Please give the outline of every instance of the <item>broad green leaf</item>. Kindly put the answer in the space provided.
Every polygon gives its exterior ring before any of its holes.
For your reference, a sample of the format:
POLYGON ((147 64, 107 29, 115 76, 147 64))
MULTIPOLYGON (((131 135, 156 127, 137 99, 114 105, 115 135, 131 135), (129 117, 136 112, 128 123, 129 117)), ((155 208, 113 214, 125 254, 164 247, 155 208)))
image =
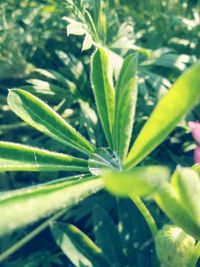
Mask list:
POLYGON ((93 230, 95 235, 95 239, 97 244, 102 250, 108 259, 112 266, 120 267, 121 266, 126 266, 127 264, 125 255, 123 253, 123 249, 121 245, 121 242, 119 233, 116 227, 108 213, 103 209, 100 206, 96 205, 93 210, 93 223, 94 227, 93 230))
POLYGON ((112 69, 110 65, 109 58, 106 52, 103 48, 98 48, 92 57, 91 70, 91 78, 95 97, 98 111, 104 132, 109 145, 112 149, 112 130, 114 118, 115 95, 112 78, 112 69))
POLYGON ((129 171, 120 172, 118 171, 105 171, 103 174, 104 184, 107 189, 114 194, 121 196, 127 196, 134 195, 143 196, 147 196, 157 190, 162 184, 164 182, 169 178, 169 172, 168 168, 160 166, 151 166, 147 167, 137 167, 129 171))
POLYGON ((180 77, 174 84, 165 96, 161 100, 158 104, 147 122, 139 134, 128 156, 125 160, 124 164, 126 168, 131 168, 137 164, 143 159, 157 146, 166 138, 175 127, 182 117, 188 113, 191 108, 197 103, 200 98, 200 62, 198 61, 197 63, 184 73, 180 77))
POLYGON ((55 240, 57 244, 68 257, 76 267, 94 267, 92 266, 99 267, 111 267, 108 262, 104 256, 100 248, 96 246, 90 238, 77 228, 71 224, 57 223, 51 223, 51 230, 55 240))
POLYGON ((200 178, 196 172, 189 168, 178 168, 172 177, 172 185, 177 193, 179 199, 181 203, 196 223, 200 228, 200 178))
POLYGON ((42 101, 40 99, 25 91, 20 89, 14 89, 9 91, 8 100, 9 105, 14 112, 22 119, 33 127, 37 129, 43 133, 48 135, 58 141, 64 144, 79 150, 83 152, 88 153, 92 152, 94 149, 93 145, 88 142, 85 138, 72 127, 59 115, 55 111, 42 101))
POLYGON ((200 226, 196 224, 190 216, 190 215, 182 204, 175 190, 170 183, 163 183, 162 185, 157 192, 154 192, 153 197, 156 202, 158 205, 166 214, 173 222, 185 230, 185 232, 186 232, 191 235, 195 238, 199 240, 200 240, 200 226))
POLYGON ((113 129, 113 147, 115 151, 117 151, 122 160, 126 157, 128 150, 130 142, 133 124, 135 112, 137 93, 137 81, 136 77, 137 63, 137 54, 130 54, 125 60, 122 67, 117 84, 116 88, 115 109, 115 117, 113 129))
POLYGON ((86 176, 80 175, 75 178, 71 179, 67 178, 58 180, 51 183, 26 188, 2 193, 0 197, 0 212, 1 216, 0 225, 0 235, 2 235, 18 228, 34 222, 49 215, 58 210, 62 208, 69 208, 83 200, 85 198, 99 191, 102 187, 102 183, 101 179, 86 176))
POLYGON ((59 153, 52 152, 45 150, 28 146, 23 145, 9 142, 0 142, 0 172, 3 171, 58 171, 62 170, 71 171, 88 171, 87 162, 86 160, 81 159, 73 157, 72 156, 59 153))

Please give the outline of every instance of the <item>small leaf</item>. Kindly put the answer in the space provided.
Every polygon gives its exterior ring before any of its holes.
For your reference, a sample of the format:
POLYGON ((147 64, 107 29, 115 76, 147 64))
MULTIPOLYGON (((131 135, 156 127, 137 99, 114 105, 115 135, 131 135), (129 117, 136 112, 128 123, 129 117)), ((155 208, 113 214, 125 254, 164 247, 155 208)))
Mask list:
POLYGON ((93 217, 94 231, 93 229, 96 238, 96 242, 98 245, 102 250, 108 259, 112 266, 120 267, 121 266, 125 266, 126 262, 126 259, 122 249, 120 237, 117 228, 113 222, 111 218, 104 209, 103 209, 99 206, 95 205, 93 211, 93 217))
POLYGON ((69 35, 71 34, 80 36, 78 35, 84 35, 86 31, 83 24, 79 22, 68 17, 63 17, 63 20, 67 21, 69 24, 67 26, 67 34, 69 35))
POLYGON ((87 165, 87 161, 82 159, 77 158, 67 155, 59 153, 52 152, 45 150, 28 146, 18 144, 9 142, 0 142, 0 172, 3 171, 58 171, 62 170, 71 171, 88 171, 87 165))
POLYGON ((82 51, 83 51, 87 50, 91 48, 93 44, 93 42, 92 38, 90 34, 86 33, 83 43, 82 47, 82 51))
POLYGON ((33 127, 42 132, 48 135, 58 141, 73 148, 77 149, 83 152, 88 153, 92 152, 94 149, 93 145, 88 142, 85 138, 72 127, 58 114, 51 108, 46 104, 38 98, 27 92, 23 90, 19 89, 14 89, 9 91, 8 100, 9 105, 12 110, 22 119, 33 127))
POLYGON ((116 89, 116 96, 115 101, 116 105, 115 110, 115 118, 113 130, 113 147, 118 153, 122 160, 126 157, 128 150, 130 142, 133 124, 136 104, 137 92, 137 81, 135 76, 137 68, 137 54, 130 54, 125 60, 122 67, 117 84, 116 89))
POLYGON ((49 82, 40 80, 38 79, 30 79, 26 81, 32 85, 27 85, 22 87, 30 92, 42 95, 47 95, 51 96, 55 95, 57 96, 64 97, 68 96, 69 98, 69 94, 70 92, 64 88, 57 85, 55 85, 49 82))
POLYGON ((99 267, 110 267, 110 266, 103 254, 100 248, 96 246, 90 238, 77 228, 71 224, 55 223, 51 223, 51 229, 52 233, 57 244, 68 257, 76 267, 94 267, 92 266, 99 267))
POLYGON ((159 189, 163 182, 165 182, 169 177, 169 172, 168 168, 160 166, 151 166, 149 167, 137 167, 129 171, 120 172, 114 171, 105 171, 103 175, 104 183, 105 187, 111 192, 119 196, 129 196, 131 195, 146 196, 159 189))
POLYGON ((189 168, 178 168, 172 177, 172 181, 171 179, 172 184, 176 191, 178 196, 181 203, 196 223, 196 224, 200 226, 200 179, 197 173, 191 169, 189 168))
POLYGON ((165 96, 164 96, 158 104, 147 122, 139 134, 129 154, 124 163, 125 168, 131 168, 137 164, 143 159, 157 146, 166 138, 175 127, 182 117, 188 113, 191 108, 197 103, 200 98, 200 62, 197 63, 184 73, 180 77, 174 84, 165 96))
POLYGON ((112 131, 114 116, 115 99, 115 95, 112 78, 112 69, 110 66, 109 58, 107 54, 103 48, 99 48, 93 55, 92 59, 91 68, 91 77, 93 85, 93 88, 97 106, 98 111, 103 128, 106 138, 110 147, 112 147, 112 131))
POLYGON ((42 185, 30 187, 13 191, 1 193, 0 200, 0 212, 1 216, 0 225, 0 235, 2 235, 18 228, 34 222, 40 219, 50 215, 54 212, 62 208, 69 208, 75 205, 81 201, 85 198, 99 191, 102 187, 102 182, 100 179, 92 177, 84 178, 83 174, 72 179, 66 178, 60 179, 51 183, 47 183, 42 185))

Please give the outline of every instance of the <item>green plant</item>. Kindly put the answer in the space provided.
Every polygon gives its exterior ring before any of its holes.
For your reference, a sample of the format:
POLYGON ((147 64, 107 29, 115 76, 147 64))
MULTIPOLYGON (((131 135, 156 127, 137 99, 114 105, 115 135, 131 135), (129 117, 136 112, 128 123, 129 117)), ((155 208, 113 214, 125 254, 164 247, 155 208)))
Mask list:
POLYGON ((150 251, 153 247, 153 244, 149 230, 143 217, 134 204, 130 200, 124 199, 117 199, 117 224, 111 217, 101 206, 95 205, 92 214, 93 224, 93 228, 95 243, 87 236, 75 226, 58 222, 52 222, 51 226, 51 230, 56 242, 60 247, 66 256, 68 256, 75 266, 79 266, 82 264, 88 266, 102 266, 102 259, 104 262, 104 266, 136 266, 140 267, 145 266, 154 266, 155 258, 150 251))
MULTIPOLYGON (((109 61, 109 57, 105 49, 99 47, 92 57, 91 70, 91 78, 98 112, 102 126, 109 148, 103 148, 97 149, 79 133, 64 120, 51 108, 35 96, 21 89, 13 89, 9 91, 8 102, 11 109, 21 118, 33 127, 65 145, 74 149, 79 152, 81 156, 77 157, 61 154, 27 146, 6 142, 0 142, 0 155, 1 171, 46 171, 65 170, 86 173, 74 177, 73 179, 65 178, 44 184, 11 192, 5 192, 1 195, 0 204, 0 211, 3 216, 0 225, 1 235, 51 214, 59 209, 69 207, 76 204, 83 199, 103 188, 103 181, 100 177, 104 168, 123 170, 120 173, 116 172, 116 184, 123 183, 122 190, 132 190, 132 186, 126 189, 126 184, 122 181, 121 176, 129 181, 132 171, 136 179, 131 179, 132 183, 136 182, 135 190, 136 195, 147 195, 163 184, 161 180, 166 180, 170 175, 166 168, 157 166, 147 167, 134 167, 140 162, 169 135, 179 121, 197 102, 200 97, 198 72, 199 74, 200 64, 196 64, 179 78, 160 102, 138 136, 127 157, 132 131, 137 92, 137 80, 136 76, 137 56, 133 53, 125 59, 115 87, 112 77, 113 69, 109 61), (129 168, 131 173, 126 174, 129 168), (178 107, 171 103, 177 103, 178 107)), ((153 235, 157 232, 154 221, 140 198, 130 195, 144 216, 153 235)), ((197 211, 194 204, 193 224, 188 218, 185 225, 181 225, 195 237, 199 239, 199 222, 195 217, 197 211)), ((110 174, 105 177, 106 185, 110 190, 114 184, 113 180, 114 176, 110 174)), ((175 182, 180 180, 177 178, 173 178, 175 182)), ((165 199, 169 196, 164 192, 165 199)), ((167 200, 161 204, 167 205, 167 200)), ((130 191, 124 193, 129 195, 130 191)))

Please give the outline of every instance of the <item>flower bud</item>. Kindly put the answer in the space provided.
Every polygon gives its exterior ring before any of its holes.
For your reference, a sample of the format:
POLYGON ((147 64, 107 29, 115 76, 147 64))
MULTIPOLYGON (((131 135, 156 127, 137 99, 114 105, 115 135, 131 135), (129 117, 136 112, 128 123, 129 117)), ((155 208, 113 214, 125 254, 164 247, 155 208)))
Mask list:
POLYGON ((200 122, 198 122, 190 121, 189 124, 188 124, 192 132, 193 139, 198 143, 200 144, 200 122))
POLYGON ((189 235, 185 233, 182 229, 176 226, 170 225, 166 225, 160 230, 159 230, 157 235, 156 236, 155 240, 156 252, 159 260, 161 264, 161 267, 187 267, 187 266, 192 255, 194 251, 195 243, 195 239, 189 235))
POLYGON ((196 163, 200 163, 200 147, 197 147, 194 151, 194 162, 196 163))

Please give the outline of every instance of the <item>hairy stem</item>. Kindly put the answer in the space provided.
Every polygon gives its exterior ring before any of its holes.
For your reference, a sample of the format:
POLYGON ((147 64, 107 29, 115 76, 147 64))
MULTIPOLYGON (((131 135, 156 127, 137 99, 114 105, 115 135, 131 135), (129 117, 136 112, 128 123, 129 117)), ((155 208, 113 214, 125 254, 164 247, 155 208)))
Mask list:
POLYGON ((137 207, 143 216, 145 220, 148 225, 150 230, 153 237, 155 237, 158 231, 158 229, 154 219, 149 211, 143 202, 140 198, 141 197, 139 197, 135 195, 131 195, 130 197, 131 199, 137 207))

